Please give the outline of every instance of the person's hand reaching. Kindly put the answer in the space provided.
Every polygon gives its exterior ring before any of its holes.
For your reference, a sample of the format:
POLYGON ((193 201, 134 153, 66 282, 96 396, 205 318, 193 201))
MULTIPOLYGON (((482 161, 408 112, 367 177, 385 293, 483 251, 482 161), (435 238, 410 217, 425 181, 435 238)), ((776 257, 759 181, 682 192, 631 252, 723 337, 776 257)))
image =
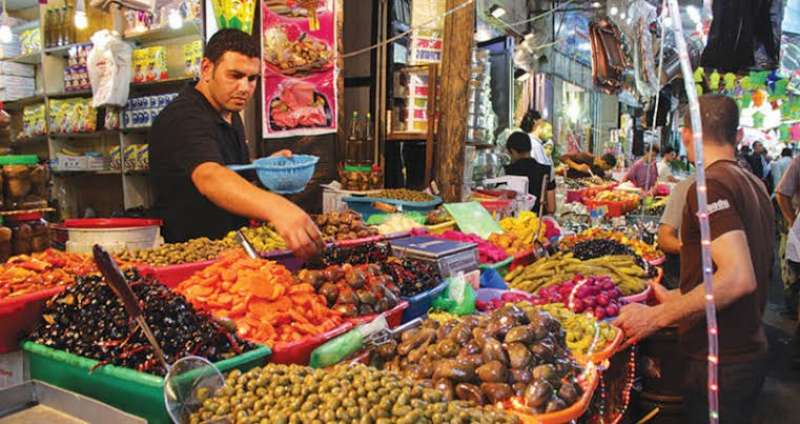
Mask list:
POLYGON ((308 258, 313 256, 323 249, 324 245, 320 231, 309 215, 296 205, 287 200, 283 199, 283 201, 274 206, 274 219, 270 220, 285 241, 289 249, 301 258, 308 258))
POLYGON ((287 149, 283 149, 281 150, 276 152, 270 155, 270 157, 280 157, 291 158, 293 155, 292 151, 287 149))

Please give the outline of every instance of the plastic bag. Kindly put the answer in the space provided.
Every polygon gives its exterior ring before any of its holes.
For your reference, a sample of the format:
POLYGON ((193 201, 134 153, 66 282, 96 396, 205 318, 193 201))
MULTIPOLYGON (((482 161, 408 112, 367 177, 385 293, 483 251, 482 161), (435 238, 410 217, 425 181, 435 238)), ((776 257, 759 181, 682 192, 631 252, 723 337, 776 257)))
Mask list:
POLYGON ((114 106, 124 106, 127 102, 131 77, 131 46, 122 41, 118 33, 106 30, 102 30, 95 33, 91 38, 93 45, 87 61, 89 77, 93 93, 93 108, 109 105, 114 106))
POLYGON ((476 295, 475 291, 472 287, 466 280, 463 273, 458 273, 457 275, 449 278, 449 283, 447 289, 438 297, 433 301, 432 305, 433 309, 442 310, 455 315, 461 316, 475 313, 476 295))

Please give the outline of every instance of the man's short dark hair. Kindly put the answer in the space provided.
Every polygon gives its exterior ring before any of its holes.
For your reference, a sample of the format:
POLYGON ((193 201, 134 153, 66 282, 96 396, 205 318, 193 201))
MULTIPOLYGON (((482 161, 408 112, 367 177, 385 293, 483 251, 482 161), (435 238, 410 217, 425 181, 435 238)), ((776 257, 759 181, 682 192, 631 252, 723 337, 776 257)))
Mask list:
POLYGON ((251 58, 258 58, 259 54, 258 45, 254 38, 242 31, 234 29, 222 29, 215 33, 208 42, 204 50, 204 57, 216 64, 217 64, 226 52, 235 52, 251 58))
MULTIPOLYGON (((725 143, 735 147, 737 143, 737 133, 739 126, 739 110, 734 100, 726 96, 709 94, 699 97, 701 119, 703 135, 703 138, 716 141, 720 143, 725 143)), ((689 119, 689 111, 685 117, 685 125, 691 129, 691 119, 689 119)))
POLYGON ((666 146, 663 151, 662 154, 665 156, 669 154, 676 153, 676 150, 671 146, 666 146))
POLYGON ((520 129, 525 132, 528 133, 532 132, 536 122, 541 119, 541 115, 537 110, 530 109, 524 115, 520 124, 520 129))
POLYGON ((787 147, 787 148, 782 149, 781 156, 783 157, 787 157, 791 158, 793 156, 793 152, 792 149, 787 147))
POLYGON ((512 149, 518 152, 527 152, 531 151, 531 143, 529 135, 523 132, 519 131, 514 131, 509 137, 506 144, 507 149, 512 149))
POLYGON ((615 156, 611 153, 607 153, 602 156, 602 160, 609 166, 612 168, 616 166, 617 162, 617 160, 615 156))
POLYGON ((658 153, 660 152, 660 148, 659 145, 655 144, 652 144, 650 148, 650 151, 654 153, 658 153))

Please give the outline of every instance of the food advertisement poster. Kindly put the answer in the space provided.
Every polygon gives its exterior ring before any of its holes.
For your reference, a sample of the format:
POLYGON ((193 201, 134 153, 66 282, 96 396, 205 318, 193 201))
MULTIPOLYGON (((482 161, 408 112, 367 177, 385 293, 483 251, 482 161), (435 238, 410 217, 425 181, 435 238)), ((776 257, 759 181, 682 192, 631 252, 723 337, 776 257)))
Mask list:
POLYGON ((262 5, 262 55, 263 77, 262 92, 263 138, 275 138, 336 133, 337 100, 335 72, 336 26, 334 0, 263 0, 262 5))

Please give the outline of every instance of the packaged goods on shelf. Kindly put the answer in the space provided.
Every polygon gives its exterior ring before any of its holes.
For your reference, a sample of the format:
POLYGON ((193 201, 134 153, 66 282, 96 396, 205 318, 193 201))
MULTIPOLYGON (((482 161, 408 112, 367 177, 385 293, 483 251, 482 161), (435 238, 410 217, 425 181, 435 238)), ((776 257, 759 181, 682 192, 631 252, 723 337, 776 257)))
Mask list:
POLYGON ((41 51, 41 37, 40 30, 38 27, 32 29, 26 30, 21 33, 20 34, 21 54, 25 55, 37 53, 41 51))
POLYGON ((92 48, 91 44, 81 45, 70 48, 68 52, 67 65, 64 69, 64 91, 76 91, 87 90, 91 88, 87 66, 87 57, 92 48))
POLYGON ((21 54, 21 46, 19 38, 14 34, 12 41, 8 43, 0 43, 0 58, 7 58, 17 56, 21 54))
POLYGON ((167 94, 139 97, 129 99, 122 113, 122 128, 138 128, 151 126, 155 119, 161 111, 165 107, 179 95, 176 93, 167 94))
POLYGON ((31 78, 7 75, 0 75, 0 100, 5 101, 11 101, 35 95, 35 80, 31 78))
POLYGON ((201 39, 183 45, 184 71, 184 75, 188 77, 198 77, 200 73, 200 66, 203 55, 203 48, 201 39))
POLYGON ((72 99, 49 99, 49 106, 48 124, 50 133, 69 133, 92 132, 96 130, 97 124, 97 113, 95 108, 91 107, 91 98, 74 98, 72 99))
POLYGON ((121 146, 115 146, 111 148, 109 153, 110 161, 110 168, 113 170, 120 171, 122 168, 122 158, 123 154, 121 146))
POLYGON ((169 78, 166 57, 166 48, 163 46, 151 46, 153 47, 142 48, 133 50, 132 56, 133 72, 133 83, 139 83, 153 81, 164 80, 169 78))
POLYGON ((34 67, 31 65, 24 64, 12 62, 0 62, 0 75, 10 76, 14 76, 32 78, 34 77, 34 67))
POLYGON ((21 133, 21 137, 26 138, 34 137, 46 134, 45 105, 42 103, 38 104, 23 107, 23 128, 21 133))

